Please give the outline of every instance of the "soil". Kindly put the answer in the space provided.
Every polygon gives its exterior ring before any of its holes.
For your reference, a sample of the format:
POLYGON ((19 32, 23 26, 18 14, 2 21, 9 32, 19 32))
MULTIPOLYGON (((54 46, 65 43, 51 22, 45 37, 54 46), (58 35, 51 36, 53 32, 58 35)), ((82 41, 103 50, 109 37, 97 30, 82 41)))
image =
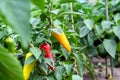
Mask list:
MULTIPOLYGON (((109 58, 108 61, 108 75, 106 78, 106 71, 105 64, 105 60, 103 58, 97 57, 99 58, 92 58, 92 61, 94 65, 95 70, 95 74, 96 80, 120 80, 120 67, 118 68, 114 67, 113 70, 114 72, 113 79, 107 79, 110 78, 111 70, 110 66, 109 65, 109 58)), ((90 75, 88 74, 90 73, 85 73, 84 76, 84 80, 92 80, 94 79, 91 79, 90 75)))

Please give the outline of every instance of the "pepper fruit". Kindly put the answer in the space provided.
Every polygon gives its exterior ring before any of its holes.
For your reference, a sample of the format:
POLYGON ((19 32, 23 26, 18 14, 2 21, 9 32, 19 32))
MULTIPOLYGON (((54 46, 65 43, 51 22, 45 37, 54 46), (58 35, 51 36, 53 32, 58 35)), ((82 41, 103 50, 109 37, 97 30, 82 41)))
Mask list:
POLYGON ((47 58, 51 59, 52 63, 52 66, 48 64, 47 64, 53 72, 55 69, 54 65, 54 61, 53 54, 49 52, 51 52, 51 48, 49 44, 48 43, 44 43, 40 45, 39 48, 47 53, 43 56, 46 58, 47 58))
MULTIPOLYGON (((31 73, 34 68, 34 66, 36 62, 35 60, 34 62, 33 62, 29 64, 24 65, 23 70, 23 72, 24 80, 28 80, 29 78, 30 73, 31 73)), ((33 55, 31 54, 33 53, 29 52, 26 54, 25 61, 31 56, 33 55)))
POLYGON ((71 47, 68 40, 67 41, 67 37, 66 37, 64 32, 63 31, 60 27, 56 27, 58 28, 51 29, 52 31, 53 36, 57 39, 60 44, 61 42, 61 44, 70 54, 71 50, 71 47), (60 30, 61 32, 61 34, 58 33, 60 30), (55 31, 59 31, 57 32, 55 31))
POLYGON ((51 50, 50 45, 48 43, 44 43, 40 45, 39 48, 44 51, 46 51, 48 54, 51 50))
POLYGON ((4 42, 5 47, 10 51, 10 52, 15 53, 15 45, 13 39, 9 37, 7 37, 4 42))
POLYGON ((55 69, 54 65, 54 61, 53 54, 51 53, 47 53, 43 56, 46 58, 50 58, 52 62, 52 66, 48 64, 48 65, 53 72, 55 69))

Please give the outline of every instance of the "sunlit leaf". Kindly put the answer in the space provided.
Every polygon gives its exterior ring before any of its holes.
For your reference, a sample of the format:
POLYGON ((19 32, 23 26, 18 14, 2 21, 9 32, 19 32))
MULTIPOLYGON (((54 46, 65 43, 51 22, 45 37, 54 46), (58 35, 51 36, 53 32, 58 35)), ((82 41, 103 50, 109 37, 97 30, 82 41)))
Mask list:
POLYGON ((35 47, 34 48, 30 48, 31 53, 32 52, 36 59, 38 59, 39 58, 41 54, 41 50, 39 48, 35 47))
POLYGON ((94 26, 94 21, 89 19, 85 19, 84 21, 85 25, 90 29, 88 30, 92 30, 92 29, 94 26))
POLYGON ((90 31, 88 27, 85 26, 81 28, 80 31, 80 36, 81 38, 87 35, 90 31))
POLYGON ((55 74, 56 80, 64 80, 62 79, 63 77, 62 76, 64 71, 64 67, 62 66, 58 66, 57 68, 56 66, 55 74))
POLYGON ((110 55, 111 57, 115 58, 116 50, 117 45, 115 41, 110 39, 104 39, 103 44, 106 50, 110 55))
POLYGON ((119 39, 120 41, 120 26, 115 26, 117 27, 113 27, 113 30, 115 34, 119 39))
POLYGON ((67 75, 70 75, 73 65, 74 64, 64 64, 64 66, 66 70, 67 75))
POLYGON ((105 29, 109 29, 111 26, 112 22, 108 21, 102 21, 102 28, 105 29))
POLYGON ((45 0, 32 0, 33 3, 37 6, 43 11, 44 11, 45 7, 45 3, 46 5, 45 0))

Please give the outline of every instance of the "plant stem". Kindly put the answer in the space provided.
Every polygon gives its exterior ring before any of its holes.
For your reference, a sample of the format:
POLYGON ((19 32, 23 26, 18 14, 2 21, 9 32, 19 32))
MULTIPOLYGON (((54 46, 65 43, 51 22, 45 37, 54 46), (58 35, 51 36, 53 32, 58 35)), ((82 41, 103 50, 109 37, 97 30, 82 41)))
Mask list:
POLYGON ((110 63, 111 69, 112 79, 114 74, 113 69, 113 60, 111 56, 110 57, 110 63))
MULTIPOLYGON (((109 21, 108 8, 108 0, 105 0, 105 4, 106 16, 106 20, 109 21)), ((113 72, 114 74, 113 69, 113 60, 111 56, 110 57, 110 64, 112 77, 113 79, 113 72)))
MULTIPOLYGON (((71 27, 73 31, 74 29, 74 24, 73 26, 74 20, 74 18, 72 14, 71 15, 71 16, 72 27, 71 27)), ((71 2, 70 5, 70 11, 73 12, 73 6, 71 2)))
MULTIPOLYGON (((108 0, 105 0, 105 11, 106 15, 105 13, 106 17, 107 22, 109 20, 108 11, 108 0)), ((108 78, 108 68, 107 61, 107 57, 105 58, 106 70, 106 78, 108 78)))
POLYGON ((106 73, 105 77, 108 78, 108 67, 107 62, 107 58, 106 56, 105 61, 106 72, 105 75, 106 73))
POLYGON ((108 21, 109 20, 108 9, 108 0, 105 0, 105 4, 106 16, 106 20, 108 21))

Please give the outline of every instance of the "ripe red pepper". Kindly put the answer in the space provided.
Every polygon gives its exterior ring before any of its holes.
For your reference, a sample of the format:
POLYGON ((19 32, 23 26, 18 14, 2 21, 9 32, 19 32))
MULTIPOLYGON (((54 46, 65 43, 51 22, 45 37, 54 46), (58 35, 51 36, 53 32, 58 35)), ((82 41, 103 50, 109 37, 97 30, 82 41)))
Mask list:
POLYGON ((54 65, 54 61, 53 54, 49 52, 51 52, 51 48, 49 44, 48 43, 44 43, 40 45, 39 48, 47 53, 43 56, 46 58, 50 58, 52 62, 52 65, 47 64, 52 71, 56 70, 55 69, 54 65))
POLYGON ((40 45, 39 48, 47 53, 49 53, 51 50, 50 45, 48 43, 44 43, 40 45))
POLYGON ((54 65, 54 61, 53 54, 51 53, 47 53, 43 56, 46 58, 50 58, 52 62, 52 66, 48 64, 48 65, 53 72, 55 69, 54 65))

